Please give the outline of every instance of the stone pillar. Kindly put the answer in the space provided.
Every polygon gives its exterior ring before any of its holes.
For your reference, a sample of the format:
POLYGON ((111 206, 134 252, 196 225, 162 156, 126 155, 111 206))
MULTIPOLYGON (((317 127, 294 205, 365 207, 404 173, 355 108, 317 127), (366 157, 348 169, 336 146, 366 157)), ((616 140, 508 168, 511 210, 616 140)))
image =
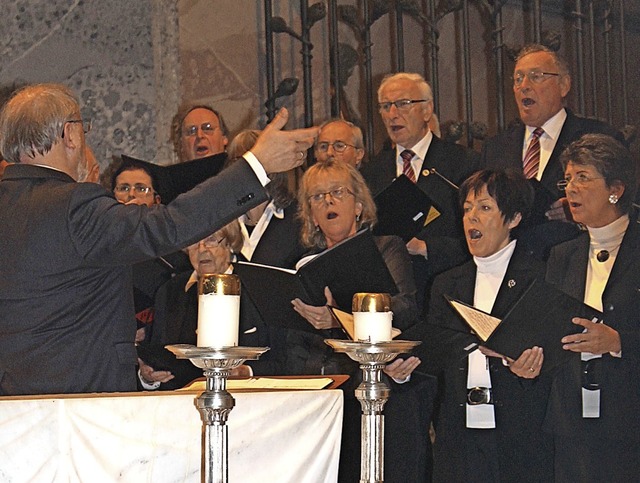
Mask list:
POLYGON ((156 147, 156 157, 155 162, 159 164, 174 164, 177 160, 170 137, 172 119, 180 105, 180 72, 178 8, 176 0, 155 0, 151 2, 152 8, 152 39, 155 93, 156 147))

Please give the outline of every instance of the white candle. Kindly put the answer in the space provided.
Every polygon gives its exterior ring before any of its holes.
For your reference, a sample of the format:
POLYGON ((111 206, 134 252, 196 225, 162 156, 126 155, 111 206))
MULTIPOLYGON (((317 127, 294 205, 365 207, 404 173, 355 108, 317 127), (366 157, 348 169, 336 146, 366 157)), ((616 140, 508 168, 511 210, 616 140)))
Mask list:
POLYGON ((240 295, 228 295, 209 293, 198 295, 198 312, 197 347, 207 347, 220 348, 238 345, 240 295))
POLYGON ((380 342, 391 341, 392 316, 394 316, 390 310, 385 312, 353 312, 355 337, 356 341, 380 342))

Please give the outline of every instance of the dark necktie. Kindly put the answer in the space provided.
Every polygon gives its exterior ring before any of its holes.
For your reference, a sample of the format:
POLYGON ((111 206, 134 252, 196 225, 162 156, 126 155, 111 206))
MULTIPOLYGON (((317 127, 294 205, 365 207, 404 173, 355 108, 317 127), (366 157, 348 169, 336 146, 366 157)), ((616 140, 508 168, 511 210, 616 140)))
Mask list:
POLYGON ((410 150, 404 150, 400 155, 403 160, 403 174, 408 178, 414 183, 416 183, 416 176, 413 168, 411 165, 411 161, 414 156, 414 152, 410 150))
POLYGON ((538 174, 540 159, 540 143, 539 138, 544 132, 543 128, 536 128, 533 132, 532 137, 525 155, 523 162, 523 171, 526 178, 529 179, 534 178, 538 174))

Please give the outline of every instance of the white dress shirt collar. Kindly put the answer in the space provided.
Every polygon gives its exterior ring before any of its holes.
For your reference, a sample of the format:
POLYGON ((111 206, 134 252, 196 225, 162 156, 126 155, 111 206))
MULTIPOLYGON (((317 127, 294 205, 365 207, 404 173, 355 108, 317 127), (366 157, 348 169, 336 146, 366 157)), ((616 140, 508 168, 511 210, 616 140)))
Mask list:
POLYGON ((272 200, 267 206, 251 233, 249 233, 246 227, 247 218, 246 215, 242 215, 239 219, 241 230, 243 237, 243 247, 241 251, 242 255, 250 262, 260 240, 267 228, 272 218, 275 217, 282 220, 284 217, 284 210, 276 207, 275 203, 272 200))

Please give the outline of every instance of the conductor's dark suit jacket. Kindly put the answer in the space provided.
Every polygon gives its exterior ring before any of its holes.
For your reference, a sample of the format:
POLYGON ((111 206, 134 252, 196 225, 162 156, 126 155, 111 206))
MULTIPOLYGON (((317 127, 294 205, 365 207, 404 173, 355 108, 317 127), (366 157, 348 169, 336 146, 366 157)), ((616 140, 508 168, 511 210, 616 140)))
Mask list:
MULTIPOLYGON (((465 350, 469 343, 469 329, 445 299, 445 294, 473 306, 477 268, 472 260, 437 277, 433 286, 428 322, 415 327, 403 336, 411 339, 420 338, 424 342, 416 351, 422 362, 417 370, 441 376, 439 414, 436 425, 436 441, 434 447, 434 482, 467 481, 482 481, 486 474, 473 458, 478 446, 486 451, 486 462, 493 461, 498 469, 501 482, 535 482, 552 481, 552 454, 549 442, 541 430, 545 414, 550 386, 550 376, 543 375, 533 381, 517 377, 497 358, 489 358, 489 362, 495 411, 496 428, 485 430, 466 428, 466 415, 468 360, 465 350), (496 452, 490 451, 491 444, 495 445, 496 452)), ((502 318, 536 278, 544 279, 544 265, 525 254, 521 248, 516 247, 491 312, 495 317, 502 318)))
MULTIPOLYGON (((441 215, 426 226, 416 237, 427 243, 428 260, 421 256, 411 256, 417 290, 417 301, 420 312, 425 304, 425 296, 435 275, 463 263, 469 257, 462 229, 462 217, 458 196, 458 191, 436 175, 424 172, 432 168, 458 186, 478 167, 477 155, 459 145, 443 141, 434 135, 417 178, 417 184, 431 199, 441 215)), ((397 176, 396 169, 396 150, 392 149, 381 152, 362 168, 362 174, 374 196, 391 184, 397 176)))
MULTIPOLYGON (((577 236, 578 231, 574 224, 558 221, 547 221, 545 213, 553 202, 565 196, 563 192, 557 189, 557 182, 564 178, 564 171, 560 162, 560 157, 566 146, 588 133, 599 133, 609 135, 624 143, 624 141, 619 131, 601 121, 579 117, 567 109, 567 116, 539 183, 533 182, 536 191, 533 212, 520 234, 519 240, 529 253, 540 259, 547 259, 552 246, 577 236)), ((525 133, 524 123, 518 122, 499 134, 489 139, 484 143, 480 160, 482 168, 495 168, 512 169, 523 172, 523 145, 525 133)))
POLYGON ((120 204, 104 188, 92 183, 76 183, 66 174, 49 168, 27 165, 13 165, 8 167, 0 184, 0 226, 0 326, 0 395, 22 394, 136 391, 136 352, 134 346, 135 325, 131 279, 131 264, 167 254, 201 239, 266 199, 266 192, 247 163, 241 161, 166 206, 147 207, 120 204))

